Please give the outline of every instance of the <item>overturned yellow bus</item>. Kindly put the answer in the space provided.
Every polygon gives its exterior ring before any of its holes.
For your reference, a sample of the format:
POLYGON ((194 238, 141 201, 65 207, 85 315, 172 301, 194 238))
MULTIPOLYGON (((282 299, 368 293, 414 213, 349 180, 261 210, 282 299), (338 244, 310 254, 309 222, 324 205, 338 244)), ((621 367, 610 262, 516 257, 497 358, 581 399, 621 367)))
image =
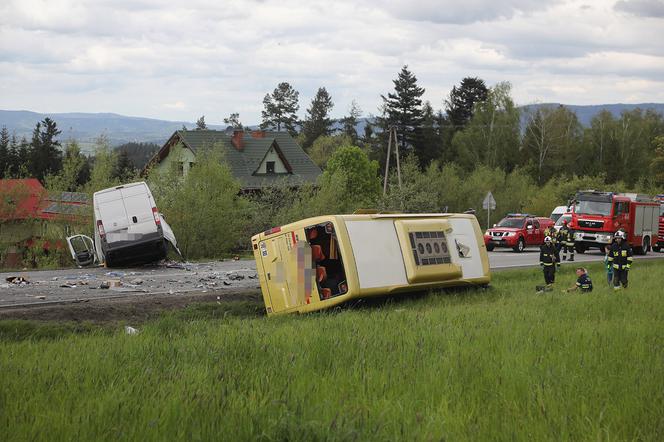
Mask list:
POLYGON ((268 315, 297 312, 308 312, 328 308, 351 299, 443 287, 489 284, 490 280, 489 263, 482 232, 474 215, 466 214, 355 214, 314 217, 265 231, 252 237, 252 244, 263 297, 268 315))

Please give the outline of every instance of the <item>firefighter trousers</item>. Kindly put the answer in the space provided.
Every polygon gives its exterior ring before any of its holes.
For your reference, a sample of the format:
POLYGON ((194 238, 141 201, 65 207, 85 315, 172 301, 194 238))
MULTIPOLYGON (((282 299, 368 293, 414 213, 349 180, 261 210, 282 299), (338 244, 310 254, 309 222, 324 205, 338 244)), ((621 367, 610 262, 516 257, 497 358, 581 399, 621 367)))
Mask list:
POLYGON ((543 269, 545 284, 553 284, 555 281, 555 265, 551 265, 549 266, 543 266, 543 269))
POLYGON ((627 288, 628 284, 628 269, 617 269, 613 268, 613 279, 614 289, 618 289, 622 286, 623 288, 627 288))
POLYGON ((574 245, 568 245, 566 244, 562 246, 562 258, 564 261, 567 257, 567 253, 569 252, 570 256, 570 260, 574 260, 574 255, 575 251, 574 249, 574 245))

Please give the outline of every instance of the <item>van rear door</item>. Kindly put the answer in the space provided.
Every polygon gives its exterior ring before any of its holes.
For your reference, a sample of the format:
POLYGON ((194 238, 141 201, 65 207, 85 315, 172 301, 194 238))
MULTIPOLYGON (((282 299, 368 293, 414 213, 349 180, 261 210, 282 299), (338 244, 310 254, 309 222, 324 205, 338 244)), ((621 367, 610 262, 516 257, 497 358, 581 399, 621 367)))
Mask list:
MULTIPOLYGON (((95 208, 99 211, 98 220, 102 221, 105 230, 107 234, 122 230, 126 230, 128 226, 127 215, 120 190, 112 190, 95 194, 94 200, 95 208)), ((110 236, 108 242, 113 242, 110 236)))
POLYGON ((146 183, 140 183, 135 185, 122 187, 120 190, 123 200, 127 221, 127 232, 130 237, 134 236, 138 238, 142 235, 156 232, 157 228, 152 210, 155 205, 146 183))

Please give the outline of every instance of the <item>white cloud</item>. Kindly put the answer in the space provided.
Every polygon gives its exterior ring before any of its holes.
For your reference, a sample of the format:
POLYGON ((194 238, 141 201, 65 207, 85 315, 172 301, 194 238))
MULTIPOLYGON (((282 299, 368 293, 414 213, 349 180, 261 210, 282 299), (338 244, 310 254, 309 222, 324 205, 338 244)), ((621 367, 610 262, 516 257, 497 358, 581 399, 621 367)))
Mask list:
POLYGON ((263 96, 282 81, 289 81, 300 93, 301 115, 320 85, 326 87, 335 102, 334 115, 343 115, 354 98, 366 113, 376 113, 381 94, 387 94, 401 66, 407 63, 426 90, 425 98, 438 109, 454 84, 466 76, 479 76, 489 84, 510 80, 516 99, 521 102, 550 101, 597 103, 635 100, 664 101, 660 79, 664 77, 664 44, 660 27, 654 25, 658 2, 642 0, 614 2, 602 0, 540 2, 535 0, 511 0, 504 2, 470 0, 463 2, 422 0, 416 3, 395 0, 283 1, 228 0, 221 4, 214 0, 96 0, 5 0, 0 6, 0 90, 3 108, 49 111, 104 111, 161 118, 194 121, 204 113, 209 123, 218 123, 232 112, 240 112, 241 121, 250 124, 259 122, 263 96))

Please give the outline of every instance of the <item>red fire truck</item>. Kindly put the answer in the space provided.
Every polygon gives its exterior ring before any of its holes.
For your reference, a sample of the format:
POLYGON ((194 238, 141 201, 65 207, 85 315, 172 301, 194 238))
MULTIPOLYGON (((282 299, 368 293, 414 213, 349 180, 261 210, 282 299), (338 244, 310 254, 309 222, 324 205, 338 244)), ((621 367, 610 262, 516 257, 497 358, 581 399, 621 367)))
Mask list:
POLYGON ((591 247, 596 247, 603 251, 605 246, 611 242, 615 232, 621 229, 626 233, 628 242, 634 249, 634 254, 647 254, 652 245, 658 244, 658 238, 660 207, 659 203, 645 195, 630 193, 618 193, 589 190, 577 192, 575 199, 570 226, 574 232, 575 248, 578 253, 583 253, 591 247))
POLYGON ((664 249, 664 194, 660 194, 655 197, 660 202, 659 219, 659 224, 658 241, 653 246, 653 250, 657 252, 664 249))

